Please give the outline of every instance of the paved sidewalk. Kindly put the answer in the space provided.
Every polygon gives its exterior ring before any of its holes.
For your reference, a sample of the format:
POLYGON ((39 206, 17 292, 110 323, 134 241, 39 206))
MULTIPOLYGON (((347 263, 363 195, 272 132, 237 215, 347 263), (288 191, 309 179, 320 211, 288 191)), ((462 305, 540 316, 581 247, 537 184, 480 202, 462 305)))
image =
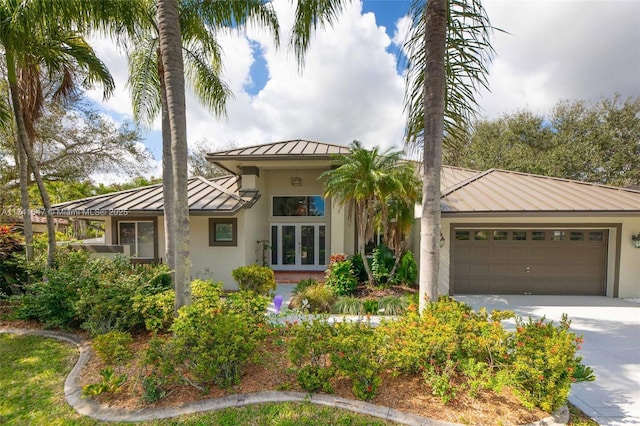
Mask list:
POLYGON ((454 297, 478 309, 483 306, 489 309, 512 310, 524 318, 530 317, 539 318, 543 316, 550 320, 559 321, 565 312, 572 322, 571 327, 575 333, 584 335, 584 343, 579 354, 584 357, 583 363, 595 369, 596 381, 573 384, 569 400, 601 425, 640 425, 640 304, 613 298, 594 296, 556 296, 510 295, 491 296, 485 295, 461 295, 454 297))

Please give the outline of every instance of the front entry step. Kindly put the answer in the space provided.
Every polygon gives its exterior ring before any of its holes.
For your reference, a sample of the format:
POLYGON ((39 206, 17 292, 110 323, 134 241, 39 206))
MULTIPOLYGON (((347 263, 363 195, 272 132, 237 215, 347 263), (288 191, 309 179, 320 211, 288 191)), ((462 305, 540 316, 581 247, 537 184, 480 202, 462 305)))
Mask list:
POLYGON ((277 284, 296 284, 301 281, 307 279, 311 278, 320 281, 324 281, 324 271, 274 271, 277 284))

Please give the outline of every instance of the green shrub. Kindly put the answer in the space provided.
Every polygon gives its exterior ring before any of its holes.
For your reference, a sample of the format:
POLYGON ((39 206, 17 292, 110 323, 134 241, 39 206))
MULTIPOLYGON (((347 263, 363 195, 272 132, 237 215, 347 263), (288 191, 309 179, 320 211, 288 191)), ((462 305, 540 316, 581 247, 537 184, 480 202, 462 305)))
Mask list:
POLYGON ((414 256, 411 251, 407 251, 402 257, 400 262, 398 266, 394 277, 394 281, 400 284, 412 287, 416 286, 416 282, 418 275, 418 269, 416 261, 414 256))
POLYGON ((221 308, 222 304, 222 299, 221 299, 223 283, 221 282, 215 282, 208 280, 195 279, 191 283, 192 303, 215 309, 221 308))
POLYGON ((352 264, 350 260, 345 260, 343 261, 338 261, 330 264, 327 272, 326 281, 327 286, 329 286, 337 296, 347 296, 353 293, 357 285, 357 281, 352 268, 352 264))
POLYGON ((166 331, 172 324, 174 317, 175 293, 173 290, 166 290, 160 293, 147 295, 141 294, 135 295, 133 299, 132 309, 142 317, 146 330, 151 332, 166 331))
POLYGON ((378 310, 379 314, 384 315, 400 316, 406 312, 409 305, 409 297, 388 296, 378 299, 378 310))
POLYGON ((256 337, 263 337, 266 330, 265 325, 267 308, 272 300, 269 297, 246 291, 239 291, 228 296, 226 300, 226 308, 228 312, 241 315, 245 320, 256 337))
POLYGON ((382 382, 380 374, 382 364, 378 350, 380 345, 380 338, 368 322, 343 322, 334 324, 335 332, 332 338, 330 358, 332 366, 336 369, 336 375, 348 377, 352 383, 352 390, 357 398, 363 400, 369 400, 373 398, 382 382))
POLYGON ((121 375, 116 375, 114 369, 110 367, 101 370, 100 374, 102 378, 101 382, 87 385, 83 387, 83 396, 96 396, 106 392, 109 393, 116 393, 126 381, 127 377, 125 374, 121 375))
POLYGON ((344 296, 338 298, 334 304, 332 308, 332 312, 336 314, 349 315, 364 315, 365 311, 363 300, 355 297, 344 296))
POLYGON ((382 344, 380 349, 387 367, 399 374, 421 374, 434 393, 445 402, 450 401, 461 390, 469 389, 474 393, 483 388, 495 389, 505 382, 501 371, 508 363, 508 348, 506 344, 509 334, 503 328, 499 321, 513 316, 512 312, 494 312, 490 317, 484 309, 476 313, 468 306, 447 297, 441 297, 439 301, 428 304, 422 315, 418 315, 413 304, 407 314, 394 321, 383 321, 376 331, 381 333, 382 344), (471 381, 458 381, 453 379, 460 376, 470 377, 471 381))
POLYGON ((140 289, 141 285, 138 274, 132 273, 128 259, 118 257, 114 259, 102 258, 89 258, 86 265, 87 273, 92 275, 94 279, 81 282, 77 290, 79 298, 75 304, 75 311, 82 322, 81 327, 93 335, 104 334, 114 330, 126 331, 144 323, 142 319, 132 307, 134 297, 140 289))
POLYGON ((379 307, 378 306, 378 301, 374 299, 368 299, 363 301, 364 309, 366 314, 371 315, 377 315, 379 307))
POLYGON ((318 313, 322 312, 326 313, 330 312, 336 298, 335 294, 330 287, 323 283, 319 283, 306 288, 302 291, 292 296, 289 306, 290 309, 299 309, 305 311, 318 313))
POLYGON ((213 309, 203 304, 196 303, 182 308, 170 329, 174 335, 172 341, 177 361, 177 367, 184 377, 190 377, 189 382, 203 390, 211 383, 223 388, 229 387, 238 383, 240 379, 242 369, 256 348, 257 343, 246 315, 225 312, 221 309, 213 309))
POLYGON ((351 256, 352 267, 357 280, 359 283, 368 281, 368 278, 362 257, 359 253, 351 256))
POLYGON ((144 370, 140 378, 143 390, 142 401, 147 404, 154 403, 166 396, 170 387, 175 384, 180 382, 176 369, 175 351, 173 347, 173 343, 169 340, 155 336, 149 342, 142 354, 142 363, 144 370))
POLYGON ((42 280, 26 287, 27 292, 24 296, 17 299, 17 314, 20 318, 40 320, 50 327, 81 327, 89 331, 93 335, 103 334, 113 330, 127 331, 143 325, 144 321, 141 315, 133 307, 135 296, 142 294, 147 295, 166 290, 170 283, 167 279, 169 269, 163 265, 152 266, 148 265, 133 267, 127 258, 121 257, 111 259, 89 256, 85 251, 69 251, 61 249, 57 254, 55 267, 44 270, 42 280))
POLYGON ((112 331, 95 337, 92 345, 98 356, 107 364, 112 364, 125 362, 132 357, 132 353, 128 346, 132 343, 132 338, 130 334, 126 332, 116 331, 112 331))
POLYGON ((333 326, 327 322, 326 318, 314 318, 310 320, 288 325, 286 333, 287 337, 287 351, 289 359, 293 365, 297 367, 296 375, 298 382, 303 389, 312 392, 320 390, 329 393, 333 391, 329 379, 334 376, 335 368, 331 366, 329 355, 331 351, 331 345, 335 330, 333 326))
POLYGON ((276 285, 275 276, 273 270, 268 267, 256 265, 246 266, 240 267, 232 271, 232 276, 238 284, 240 290, 252 291, 258 294, 264 295, 268 295, 276 289, 276 285))
POLYGON ((318 281, 312 278, 308 278, 308 279, 301 280, 296 286, 292 292, 294 295, 303 291, 307 288, 318 284, 318 281))
POLYGON ((570 331, 570 322, 565 314, 557 327, 550 321, 530 319, 526 322, 519 318, 516 319, 516 331, 510 340, 511 358, 512 385, 525 405, 531 407, 536 406, 548 412, 552 412, 566 402, 572 383, 576 380, 573 376, 575 370, 580 363, 581 359, 575 355, 582 342, 582 337, 570 331))
POLYGON ((4 295, 16 294, 13 292, 19 292, 26 278, 26 271, 17 257, 24 252, 24 246, 23 239, 19 234, 15 232, 12 226, 6 226, 0 225, 0 298, 4 295))
POLYGON ((60 251, 57 256, 57 267, 46 270, 43 281, 38 281, 25 286, 25 294, 16 298, 16 315, 18 319, 32 319, 42 321, 46 327, 69 327, 78 326, 81 322, 76 313, 75 306, 79 298, 79 289, 85 286, 95 286, 98 278, 91 274, 87 266, 89 258, 87 252, 66 252, 60 251))
POLYGON ((373 250, 373 257, 371 263, 371 268, 374 280, 379 285, 383 285, 388 284, 390 273, 395 263, 395 258, 393 252, 387 247, 383 245, 380 245, 373 250))

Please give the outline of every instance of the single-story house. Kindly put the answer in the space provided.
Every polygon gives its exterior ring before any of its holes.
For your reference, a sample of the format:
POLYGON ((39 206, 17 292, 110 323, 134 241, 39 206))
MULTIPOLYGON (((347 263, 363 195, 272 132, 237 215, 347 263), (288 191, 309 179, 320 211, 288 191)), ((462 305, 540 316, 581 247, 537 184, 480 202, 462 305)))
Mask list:
MULTIPOLYGON (((442 166, 442 233, 444 241, 441 253, 439 291, 444 294, 483 293, 601 295, 612 297, 640 297, 640 251, 631 237, 640 233, 640 191, 535 175, 498 170, 479 171, 442 166)), ((192 272, 194 278, 207 278, 223 281, 226 288, 234 288, 231 271, 241 265, 265 262, 276 271, 324 271, 331 253, 354 254, 356 246, 355 228, 346 211, 323 197, 323 184, 318 178, 323 171, 330 169, 333 155, 350 153, 345 146, 301 140, 292 140, 210 153, 207 160, 230 173, 226 176, 212 179, 190 178, 188 186, 192 272)), ((105 220, 106 245, 128 245, 132 256, 141 261, 161 261, 164 244, 162 185, 144 187, 62 203, 55 206, 58 215, 88 217, 105 220)), ((418 207, 410 244, 417 256, 420 212, 418 207)))

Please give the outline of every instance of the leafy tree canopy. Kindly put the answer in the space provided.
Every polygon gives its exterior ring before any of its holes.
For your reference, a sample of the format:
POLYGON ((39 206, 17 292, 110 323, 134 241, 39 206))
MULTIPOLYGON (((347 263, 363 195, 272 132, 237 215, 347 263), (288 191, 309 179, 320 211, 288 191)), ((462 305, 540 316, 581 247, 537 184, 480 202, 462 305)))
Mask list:
POLYGON ((525 110, 505 115, 498 119, 478 121, 460 150, 455 152, 451 151, 445 153, 446 161, 452 165, 480 170, 495 168, 552 176, 617 186, 640 185, 640 97, 622 99, 617 95, 611 98, 603 98, 592 104, 582 101, 564 101, 557 104, 549 116, 538 115, 525 110))
POLYGON ((188 161, 189 169, 189 173, 191 177, 200 176, 207 178, 212 178, 227 175, 229 172, 218 167, 206 160, 206 154, 219 150, 229 150, 237 147, 236 143, 230 143, 222 147, 214 147, 213 144, 206 139, 203 139, 196 142, 193 148, 189 150, 188 161))

